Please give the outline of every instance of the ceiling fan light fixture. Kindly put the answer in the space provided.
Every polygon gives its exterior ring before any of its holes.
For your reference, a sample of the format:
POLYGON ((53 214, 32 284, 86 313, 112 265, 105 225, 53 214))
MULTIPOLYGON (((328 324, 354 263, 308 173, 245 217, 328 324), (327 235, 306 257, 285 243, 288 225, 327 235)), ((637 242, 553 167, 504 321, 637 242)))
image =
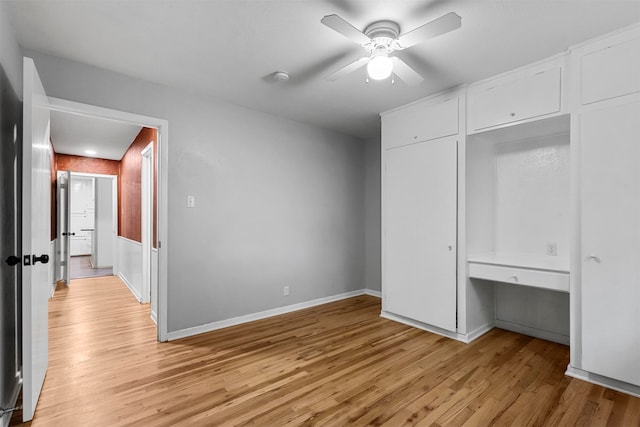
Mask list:
POLYGON ((386 79, 392 75, 393 69, 393 63, 386 53, 374 53, 371 58, 367 65, 367 71, 368 75, 371 79, 378 80, 382 80, 386 79))

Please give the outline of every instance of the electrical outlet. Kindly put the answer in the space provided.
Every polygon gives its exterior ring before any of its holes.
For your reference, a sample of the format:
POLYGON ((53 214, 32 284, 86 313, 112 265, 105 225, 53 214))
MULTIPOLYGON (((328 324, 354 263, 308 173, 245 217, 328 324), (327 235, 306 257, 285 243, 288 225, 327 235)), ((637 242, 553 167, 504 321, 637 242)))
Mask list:
POLYGON ((547 243, 546 248, 546 254, 550 256, 557 256, 557 244, 555 243, 547 243))
POLYGON ((283 294, 284 296, 288 296, 289 294, 289 286, 284 286, 283 289, 283 294))

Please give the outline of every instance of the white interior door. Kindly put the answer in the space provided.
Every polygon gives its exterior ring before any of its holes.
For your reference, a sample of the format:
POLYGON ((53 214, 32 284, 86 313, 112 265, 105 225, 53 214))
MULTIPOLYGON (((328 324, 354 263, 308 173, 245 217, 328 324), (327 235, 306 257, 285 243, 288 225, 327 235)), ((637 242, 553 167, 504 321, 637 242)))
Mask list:
POLYGON ((47 97, 32 59, 24 57, 23 104, 23 146, 22 243, 23 253, 22 286, 23 379, 23 421, 29 421, 33 417, 48 366, 48 299, 51 289, 48 266, 43 264, 48 263, 50 238, 50 142, 49 113, 47 97))
POLYGON ((59 256, 56 261, 59 263, 59 273, 61 278, 67 286, 70 282, 70 238, 72 235, 70 224, 70 193, 69 189, 71 176, 70 171, 60 171, 57 176, 57 198, 58 208, 57 212, 58 220, 58 234, 59 256))
POLYGON ((581 159, 582 273, 581 305, 582 321, 582 369, 629 383, 640 385, 640 293, 640 169, 638 165, 640 157, 640 145, 637 138, 640 133, 640 102, 583 113, 582 118, 581 159))
POLYGON ((384 224, 385 248, 384 289, 384 309, 389 312, 451 331, 456 331, 456 290, 457 142, 456 138, 448 138, 385 150, 384 224))

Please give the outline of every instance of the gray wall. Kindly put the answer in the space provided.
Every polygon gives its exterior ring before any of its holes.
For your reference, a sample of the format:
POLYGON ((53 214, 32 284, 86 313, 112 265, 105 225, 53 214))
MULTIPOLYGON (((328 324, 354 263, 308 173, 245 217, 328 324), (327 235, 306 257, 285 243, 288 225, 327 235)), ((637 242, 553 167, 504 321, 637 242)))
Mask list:
POLYGON ((365 149, 365 278, 366 288, 375 291, 381 291, 381 164, 381 145, 380 138, 375 138, 366 142, 365 149))
POLYGON ((241 107, 199 94, 192 94, 51 56, 28 52, 34 59, 46 90, 50 96, 166 119, 169 123, 169 176, 168 319, 170 332, 292 304, 365 288, 364 265, 365 145, 360 140, 320 128, 241 107), (186 208, 186 195, 196 196, 196 208, 186 208), (283 286, 290 286, 290 296, 283 297, 283 286))

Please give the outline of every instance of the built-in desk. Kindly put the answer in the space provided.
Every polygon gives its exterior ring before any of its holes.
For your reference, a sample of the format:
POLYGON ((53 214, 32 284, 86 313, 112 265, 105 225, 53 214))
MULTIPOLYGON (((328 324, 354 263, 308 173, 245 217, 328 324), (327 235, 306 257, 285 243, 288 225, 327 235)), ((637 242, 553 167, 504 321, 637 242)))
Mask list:
POLYGON ((539 256, 523 254, 511 254, 489 253, 469 256, 468 261, 468 273, 470 278, 475 278, 546 289, 563 292, 569 292, 569 258, 550 256, 539 256))

